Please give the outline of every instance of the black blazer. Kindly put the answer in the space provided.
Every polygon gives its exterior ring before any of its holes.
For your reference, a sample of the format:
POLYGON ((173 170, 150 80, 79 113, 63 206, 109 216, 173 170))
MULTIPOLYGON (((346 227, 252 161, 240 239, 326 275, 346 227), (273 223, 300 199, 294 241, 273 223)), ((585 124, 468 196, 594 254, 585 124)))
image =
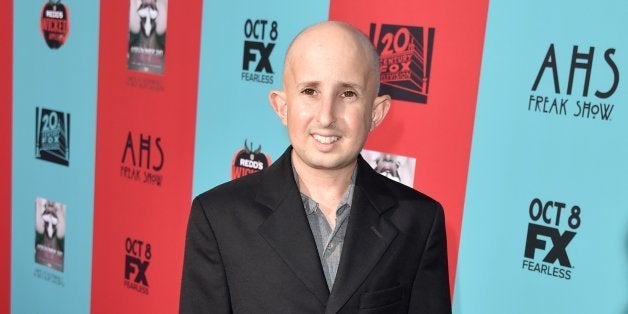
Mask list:
POLYGON ((327 286, 321 264, 296 183, 294 179, 289 148, 277 161, 266 170, 223 184, 196 197, 193 202, 188 224, 182 279, 180 307, 182 313, 451 313, 451 308, 448 275, 444 215, 440 204, 423 194, 378 174, 359 156, 353 201, 337 275, 331 293, 327 286))

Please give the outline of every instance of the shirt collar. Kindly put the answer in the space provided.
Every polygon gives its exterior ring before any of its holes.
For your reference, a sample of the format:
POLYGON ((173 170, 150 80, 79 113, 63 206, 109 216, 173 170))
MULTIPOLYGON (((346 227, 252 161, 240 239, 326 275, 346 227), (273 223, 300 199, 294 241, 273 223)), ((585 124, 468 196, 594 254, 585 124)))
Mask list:
MULTIPOLYGON (((351 207, 353 198, 353 194, 355 186, 355 180, 357 172, 357 164, 354 169, 348 186, 342 197, 336 213, 338 217, 344 212, 346 208, 351 207)), ((318 203, 304 193, 300 192, 300 194, 304 207, 306 214, 309 215, 313 213, 318 207, 318 203)), ((292 167, 294 178, 298 189, 299 187, 299 177, 296 168, 292 167)))

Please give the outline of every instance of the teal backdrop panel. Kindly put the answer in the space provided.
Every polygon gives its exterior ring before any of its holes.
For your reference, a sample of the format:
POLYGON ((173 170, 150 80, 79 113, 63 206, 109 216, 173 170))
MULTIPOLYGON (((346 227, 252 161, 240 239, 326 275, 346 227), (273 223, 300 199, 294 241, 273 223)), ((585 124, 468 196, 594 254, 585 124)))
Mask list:
POLYGON ((628 313, 628 139, 628 98, 625 81, 628 70, 628 43, 626 39, 628 3, 624 1, 495 1, 490 3, 466 197, 454 299, 454 313, 628 313))
POLYGON ((329 1, 300 2, 281 0, 261 2, 238 0, 227 2, 204 1, 203 13, 197 118, 195 141, 195 150, 193 194, 196 195, 221 183, 268 166, 268 161, 273 162, 283 153, 289 143, 286 130, 268 103, 268 94, 271 89, 281 89, 284 54, 292 38, 305 27, 328 18, 329 1))
POLYGON ((11 313, 88 313, 90 309, 90 284, 91 272, 96 104, 99 1, 29 1, 14 1, 14 34, 13 145, 11 279, 11 313))

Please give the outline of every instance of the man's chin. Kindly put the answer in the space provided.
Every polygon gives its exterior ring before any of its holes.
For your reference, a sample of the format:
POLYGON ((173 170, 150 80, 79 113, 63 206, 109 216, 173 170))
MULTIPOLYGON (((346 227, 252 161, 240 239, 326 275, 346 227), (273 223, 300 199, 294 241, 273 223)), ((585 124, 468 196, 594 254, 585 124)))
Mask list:
POLYGON ((338 170, 354 166, 358 158, 359 151, 352 154, 339 149, 329 152, 323 152, 310 147, 308 150, 299 150, 293 147, 292 158, 293 162, 297 162, 309 168, 319 170, 338 170))
POLYGON ((352 157, 350 156, 340 156, 333 154, 328 153, 326 154, 316 154, 319 156, 313 156, 304 160, 303 159, 304 164, 310 168, 318 170, 339 170, 354 166, 357 160, 357 156, 352 157))

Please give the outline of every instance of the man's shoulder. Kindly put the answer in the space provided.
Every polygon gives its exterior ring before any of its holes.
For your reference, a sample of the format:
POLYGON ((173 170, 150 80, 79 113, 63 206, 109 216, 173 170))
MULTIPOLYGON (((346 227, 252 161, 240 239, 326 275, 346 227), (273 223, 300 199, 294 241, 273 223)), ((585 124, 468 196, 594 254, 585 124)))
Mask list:
POLYGON ((440 229, 444 220, 444 212, 443 208, 439 202, 433 198, 422 192, 390 179, 382 176, 383 181, 386 188, 384 193, 388 193, 388 197, 394 199, 396 204, 383 215, 403 234, 407 237, 413 239, 417 243, 422 243, 432 229, 436 226, 440 229))
POLYGON ((432 206, 440 206, 439 202, 430 196, 416 189, 382 176, 386 183, 388 190, 401 202, 407 202, 427 205, 432 206))
POLYGON ((245 202, 254 199, 260 187, 262 178, 262 173, 258 172, 223 183, 196 196, 196 199, 203 204, 220 204, 222 205, 237 202, 245 202))
POLYGON ((400 206, 411 205, 411 207, 428 208, 440 208, 440 203, 433 198, 422 192, 416 189, 386 177, 378 173, 367 165, 361 165, 364 172, 365 184, 369 186, 368 190, 374 194, 379 194, 394 199, 400 206))
POLYGON ((292 183, 294 185, 289 157, 290 148, 288 148, 285 153, 270 166, 261 171, 244 176, 219 185, 209 190, 198 195, 194 200, 205 209, 209 208, 221 211, 246 211, 253 207, 261 205, 268 205, 268 199, 274 200, 280 198, 286 187, 292 183))
POLYGON ((396 225, 402 229, 407 230, 415 229, 419 226, 429 225, 436 219, 444 214, 441 204, 435 199, 420 191, 376 173, 371 179, 377 180, 372 184, 380 186, 375 193, 371 193, 376 195, 370 195, 369 198, 380 197, 390 199, 395 205, 386 214, 396 225))

